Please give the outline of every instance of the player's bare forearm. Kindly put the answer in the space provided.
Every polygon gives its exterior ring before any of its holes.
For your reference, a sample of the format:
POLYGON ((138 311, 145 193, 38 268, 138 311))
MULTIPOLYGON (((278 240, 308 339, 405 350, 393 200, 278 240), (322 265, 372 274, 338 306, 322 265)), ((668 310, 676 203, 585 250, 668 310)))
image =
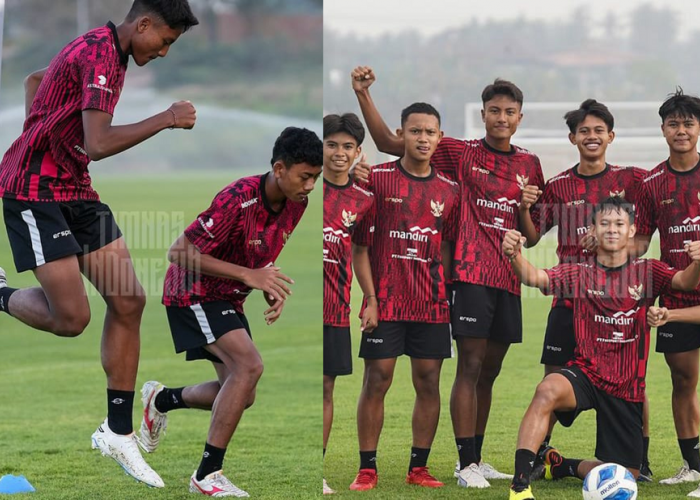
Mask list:
POLYGON ((352 246, 352 254, 353 268, 356 278, 365 297, 372 296, 376 296, 372 275, 368 250, 368 247, 354 244, 352 246))
POLYGON ((647 252, 650 245, 651 235, 644 235, 636 234, 633 239, 633 244, 629 248, 629 253, 631 258, 640 257, 644 255, 647 252))
POLYGON ((35 96, 46 72, 47 68, 43 69, 32 73, 26 77, 24 81, 25 97, 25 118, 29 115, 33 102, 35 96))
POLYGON ((515 274, 521 281, 526 286, 539 288, 543 293, 547 293, 549 286, 549 277, 545 271, 537 268, 524 258, 520 252, 511 261, 512 268, 515 274))
POLYGON ((667 322, 692 323, 696 324, 700 324, 700 306, 695 306, 693 307, 677 309, 669 309, 667 315, 667 322))
POLYGON ((172 126, 174 121, 171 113, 167 110, 135 124, 115 126, 111 125, 112 116, 107 113, 96 110, 84 110, 83 115, 83 124, 85 139, 85 150, 92 161, 97 161, 118 154, 135 146, 163 130, 172 126))
POLYGON ((167 128, 192 129, 196 121, 196 111, 193 105, 188 101, 179 101, 174 103, 166 110, 135 124, 112 126, 112 116, 108 113, 94 109, 84 110, 82 114, 86 151, 91 160, 95 161, 115 155, 131 148, 167 128))
POLYGON ((526 239, 525 247, 531 247, 536 245, 540 239, 541 235, 536 229, 531 217, 529 209, 521 209, 519 212, 519 229, 521 233, 526 239))
POLYGON ((359 105, 368 129, 373 140, 377 148, 384 153, 396 156, 403 156, 405 151, 404 141, 395 134, 387 125, 381 116, 369 93, 369 89, 360 90, 355 92, 359 105))
POLYGON ((676 290, 685 291, 693 291, 700 283, 700 262, 696 261, 692 261, 690 265, 684 270, 675 274, 672 280, 672 288, 676 290))
POLYGON ((196 246, 183 234, 174 243, 169 250, 168 255, 168 260, 187 270, 211 276, 232 279, 242 282, 245 282, 251 269, 226 262, 206 254, 202 254, 196 246))

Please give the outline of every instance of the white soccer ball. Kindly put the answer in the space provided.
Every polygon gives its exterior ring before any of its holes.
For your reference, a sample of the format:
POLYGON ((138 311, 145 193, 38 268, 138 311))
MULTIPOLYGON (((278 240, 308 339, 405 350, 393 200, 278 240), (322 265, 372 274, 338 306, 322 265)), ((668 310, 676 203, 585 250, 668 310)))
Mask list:
POLYGON ((620 465, 612 463, 606 463, 596 467, 590 471, 584 479, 582 491, 584 500, 636 500, 638 492, 637 488, 637 484, 633 476, 628 469, 620 465))

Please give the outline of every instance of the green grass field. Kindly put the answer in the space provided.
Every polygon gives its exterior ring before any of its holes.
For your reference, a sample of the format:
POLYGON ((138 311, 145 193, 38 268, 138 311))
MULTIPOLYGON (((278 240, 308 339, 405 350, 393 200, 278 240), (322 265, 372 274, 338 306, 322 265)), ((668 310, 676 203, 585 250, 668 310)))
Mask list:
MULTIPOLYGON (((401 357, 385 406, 385 422, 378 449, 379 484, 374 491, 360 493, 347 490, 356 473, 359 463, 355 417, 357 398, 361 387, 362 361, 354 358, 354 375, 337 379, 335 393, 335 419, 325 458, 324 475, 339 498, 396 499, 459 499, 508 499, 509 481, 491 481, 491 488, 482 490, 458 488, 452 475, 457 457, 449 411, 449 396, 456 368, 455 359, 445 360, 441 380, 442 407, 440 423, 430 457, 431 473, 447 484, 439 490, 428 490, 404 484, 411 443, 411 416, 414 394, 410 380, 409 359, 401 357)), ((512 473, 517 434, 521 419, 542 376, 542 367, 539 363, 543 336, 551 301, 534 290, 526 290, 523 300, 524 343, 511 347, 495 387, 493 402, 483 450, 483 458, 499 470, 512 473)), ((651 433, 650 458, 655 484, 639 484, 639 499, 686 498, 686 494, 698 486, 694 483, 678 486, 661 486, 657 481, 675 474, 681 463, 671 412, 671 385, 668 369, 661 355, 651 352, 647 382, 651 407, 651 433)), ((592 459, 595 446, 595 414, 588 411, 578 419, 572 428, 555 427, 552 443, 566 456, 592 459)), ((581 499, 581 480, 567 479, 557 482, 537 481, 532 488, 537 500, 581 499)), ((531 259, 541 265, 551 266, 555 263, 554 242, 550 238, 528 252, 531 259)), ((359 326, 353 323, 353 348, 358 349, 359 326)), ((655 330, 652 330, 652 352, 655 345, 655 330)), ((658 255, 658 249, 653 249, 649 255, 658 255)))
MULTIPOLYGON (((207 433, 210 413, 196 410, 180 410, 170 413, 168 432, 157 452, 145 458, 167 483, 165 489, 151 489, 125 475, 115 462, 90 449, 90 436, 106 416, 105 378, 100 364, 99 349, 104 305, 93 289, 91 298, 92 320, 87 330, 77 339, 60 338, 30 329, 3 314, 0 318, 0 474, 25 475, 37 490, 30 498, 43 499, 190 499, 188 479, 199 463, 207 433)), ((255 405, 246 412, 230 445, 225 462, 226 475, 257 499, 305 499, 319 495, 321 484, 321 354, 322 274, 321 253, 321 187, 319 183, 308 210, 277 263, 297 283, 279 322, 267 328, 263 319, 264 301, 258 291, 250 296, 245 309, 265 365, 255 405)), ((199 212, 207 207, 219 189, 244 174, 240 172, 208 174, 127 178, 107 175, 95 168, 96 188, 118 217, 128 242, 141 280, 149 295, 142 326, 142 346, 137 391, 146 380, 155 379, 176 387, 216 378, 210 362, 185 362, 183 355, 175 355, 160 295, 165 268, 165 253, 170 244, 199 212)), ((7 270, 11 286, 36 285, 32 272, 16 275, 4 228, 0 233, 0 264, 7 270)), ((139 426, 141 404, 138 398, 134 413, 135 428, 139 426)))

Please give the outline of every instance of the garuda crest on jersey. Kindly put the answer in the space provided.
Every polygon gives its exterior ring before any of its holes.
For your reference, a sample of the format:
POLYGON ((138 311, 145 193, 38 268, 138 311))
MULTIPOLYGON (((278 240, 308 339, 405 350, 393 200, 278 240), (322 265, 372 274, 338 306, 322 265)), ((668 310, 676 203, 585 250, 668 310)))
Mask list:
POLYGON ((612 197, 626 198, 625 197, 625 190, 624 189, 617 191, 613 190, 609 191, 609 195, 612 197))
POLYGON ((431 213, 436 217, 441 217, 444 209, 444 203, 445 202, 441 203, 438 201, 431 200, 431 213))
POLYGON ((529 177, 525 176, 521 176, 520 174, 516 174, 516 177, 518 185, 521 190, 524 190, 525 186, 527 186, 529 182, 529 177))
POLYGON ((355 223, 357 216, 358 215, 343 209, 342 214, 342 221, 344 226, 348 228, 349 228, 355 223))
POLYGON ((637 301, 641 300, 642 299, 643 289, 643 284, 640 284, 636 286, 632 286, 628 287, 628 291, 630 295, 631 298, 637 301))

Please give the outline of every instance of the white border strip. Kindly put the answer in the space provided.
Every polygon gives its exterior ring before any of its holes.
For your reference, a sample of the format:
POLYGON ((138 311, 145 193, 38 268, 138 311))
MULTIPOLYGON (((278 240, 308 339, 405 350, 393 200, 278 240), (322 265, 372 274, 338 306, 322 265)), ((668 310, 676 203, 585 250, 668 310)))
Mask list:
POLYGON ((211 328, 207 319, 206 314, 202 308, 201 304, 195 304, 190 306, 194 313, 202 331, 206 338, 208 345, 213 343, 217 340, 212 333, 211 328))
POLYGON ((31 210, 26 210, 21 212, 23 220, 24 220, 28 227, 31 241, 31 245, 34 253, 37 267, 45 264, 45 261, 41 239, 36 220, 31 210))

